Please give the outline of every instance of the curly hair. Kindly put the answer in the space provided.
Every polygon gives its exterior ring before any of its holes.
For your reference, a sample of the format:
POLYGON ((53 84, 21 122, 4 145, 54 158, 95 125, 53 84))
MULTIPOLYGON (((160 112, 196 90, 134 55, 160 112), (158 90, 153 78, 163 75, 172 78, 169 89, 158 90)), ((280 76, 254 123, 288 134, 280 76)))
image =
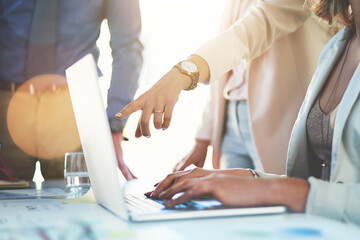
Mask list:
POLYGON ((354 20, 352 11, 348 0, 306 0, 307 4, 309 4, 314 15, 326 21, 330 24, 338 24, 352 28, 354 25, 354 20))

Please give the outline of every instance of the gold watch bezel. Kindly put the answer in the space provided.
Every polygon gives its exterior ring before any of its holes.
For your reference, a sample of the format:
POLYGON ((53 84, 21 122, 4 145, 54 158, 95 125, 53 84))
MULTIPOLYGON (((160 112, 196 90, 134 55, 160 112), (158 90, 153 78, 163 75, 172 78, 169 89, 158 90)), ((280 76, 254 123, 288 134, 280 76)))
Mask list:
POLYGON ((195 89, 199 80, 199 73, 198 66, 193 62, 189 60, 185 60, 176 64, 174 67, 178 68, 181 73, 191 77, 192 82, 187 88, 183 89, 187 91, 195 89), (182 67, 182 63, 184 62, 190 62, 196 66, 197 68, 198 69, 194 72, 190 72, 186 70, 182 67))

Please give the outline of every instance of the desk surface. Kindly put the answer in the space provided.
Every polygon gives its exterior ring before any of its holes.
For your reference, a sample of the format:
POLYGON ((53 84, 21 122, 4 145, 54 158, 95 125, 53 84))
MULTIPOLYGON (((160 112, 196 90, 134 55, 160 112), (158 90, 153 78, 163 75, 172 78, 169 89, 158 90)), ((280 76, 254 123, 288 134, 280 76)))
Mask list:
POLYGON ((97 204, 62 204, 61 194, 65 189, 63 181, 48 181, 43 184, 44 190, 56 187, 60 193, 54 198, 45 196, 32 199, 6 199, 0 201, 0 239, 142 239, 229 239, 350 239, 360 235, 360 228, 358 227, 319 217, 302 214, 295 214, 291 213, 280 215, 244 217, 235 217, 165 221, 142 223, 130 223, 122 220, 97 204))

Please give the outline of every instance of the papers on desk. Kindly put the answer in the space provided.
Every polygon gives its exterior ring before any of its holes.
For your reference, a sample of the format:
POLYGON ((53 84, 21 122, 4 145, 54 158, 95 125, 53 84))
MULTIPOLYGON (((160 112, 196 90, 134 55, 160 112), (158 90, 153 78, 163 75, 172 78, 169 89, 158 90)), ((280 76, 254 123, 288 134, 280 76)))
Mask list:
POLYGON ((0 180, 0 189, 4 189, 19 188, 26 188, 30 186, 28 181, 22 180, 14 182, 7 181, 3 180, 0 180))
POLYGON ((97 219, 97 215, 95 211, 91 206, 80 204, 62 204, 60 199, 32 199, 31 201, 27 200, 6 200, 0 201, 0 228, 24 227, 53 226, 60 223, 66 219, 71 219, 75 221, 81 219, 81 221, 87 220, 91 222, 97 219))
POLYGON ((86 204, 62 204, 60 199, 32 199, 31 201, 27 200, 6 200, 0 201, 0 239, 91 239, 92 230, 90 225, 99 222, 97 213, 94 208, 94 205, 86 204))
POLYGON ((43 189, 40 191, 34 190, 36 189, 26 189, 6 190, 1 190, 0 193, 0 200, 7 199, 29 199, 42 197, 53 198, 65 198, 68 194, 63 190, 59 188, 46 188, 48 189, 43 189))

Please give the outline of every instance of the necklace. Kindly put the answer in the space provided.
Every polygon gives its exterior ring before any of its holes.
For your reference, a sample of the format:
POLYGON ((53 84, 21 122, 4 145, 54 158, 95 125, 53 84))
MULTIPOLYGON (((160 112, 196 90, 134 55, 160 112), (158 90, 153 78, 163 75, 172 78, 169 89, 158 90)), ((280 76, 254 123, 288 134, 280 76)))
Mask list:
MULTIPOLYGON (((324 158, 321 164, 321 179, 326 181, 330 181, 331 161, 332 143, 329 143, 329 139, 330 135, 332 135, 330 127, 331 118, 331 114, 332 110, 327 114, 323 113, 323 118, 321 122, 321 133, 323 145, 323 154, 324 158), (326 152, 327 150, 326 145, 330 145, 330 156, 327 160, 326 155, 327 157, 326 152), (323 123, 324 117, 325 115, 327 120, 326 132, 325 133, 323 123)), ((346 62, 352 40, 352 38, 351 38, 348 43, 345 50, 344 56, 341 67, 333 88, 331 91, 330 95, 326 102, 324 109, 325 113, 327 109, 327 108, 334 93, 340 81, 340 77, 341 75, 346 62)), ((339 104, 342 98, 342 97, 336 102, 335 107, 339 104)))

